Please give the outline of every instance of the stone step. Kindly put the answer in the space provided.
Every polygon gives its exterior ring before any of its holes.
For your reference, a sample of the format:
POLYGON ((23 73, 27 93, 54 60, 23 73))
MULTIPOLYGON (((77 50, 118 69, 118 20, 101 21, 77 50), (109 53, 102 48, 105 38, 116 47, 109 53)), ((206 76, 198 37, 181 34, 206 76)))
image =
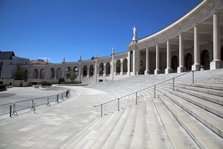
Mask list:
POLYGON ((212 95, 205 93, 198 92, 191 90, 183 89, 181 88, 177 88, 177 91, 191 95, 205 100, 218 104, 222 106, 223 106, 223 98, 218 96, 212 95))
POLYGON ((155 107, 154 107, 152 99, 150 98, 146 103, 146 116, 145 114, 146 121, 146 128, 149 138, 148 142, 149 146, 149 148, 171 148, 171 144, 167 134, 166 133, 158 115, 157 114, 155 107))
POLYGON ((198 120, 211 130, 221 137, 223 138, 223 119, 195 105, 189 102, 182 99, 168 91, 163 89, 160 89, 161 92, 175 103, 198 120))
POLYGON ((204 88, 192 86, 182 85, 177 85, 177 87, 186 89, 195 91, 199 92, 206 93, 213 95, 219 96, 223 97, 223 91, 214 89, 207 88, 203 87, 204 88))
POLYGON ((96 138, 100 133, 103 130, 111 123, 113 122, 111 121, 115 121, 115 119, 122 113, 113 113, 113 114, 105 116, 106 117, 108 118, 104 118, 107 120, 103 121, 103 123, 98 127, 94 127, 90 130, 89 130, 88 134, 85 135, 84 138, 82 138, 77 144, 76 143, 74 147, 77 148, 87 148, 87 146, 91 145, 93 142, 94 144, 94 142, 96 138))
POLYGON ((75 146, 78 142, 88 134, 90 130, 91 130, 95 127, 100 127, 107 118, 111 116, 111 115, 107 117, 102 117, 102 118, 100 117, 96 118, 93 122, 89 123, 84 129, 80 131, 76 134, 73 135, 75 136, 70 137, 70 139, 63 143, 60 148, 63 149, 71 148, 75 146))
POLYGON ((185 130, 187 132, 200 148, 209 148, 222 149, 223 147, 223 139, 206 127, 185 111, 180 107, 170 100, 168 97, 164 96, 159 96, 159 97, 164 104, 174 117, 185 130))
POLYGON ((132 140, 134 132, 135 125, 136 119, 136 106, 133 106, 126 122, 120 134, 117 142, 115 146, 113 147, 117 149, 120 148, 129 148, 130 144, 130 143, 132 140))
POLYGON ((165 106, 160 100, 161 99, 156 98, 154 101, 154 104, 156 108, 160 118, 169 137, 173 148, 189 148, 187 149, 194 148, 199 148, 197 145, 191 138, 178 122, 176 120, 168 110, 165 106))
POLYGON ((181 84, 179 85, 190 86, 202 88, 210 89, 223 91, 223 85, 222 84, 220 85, 216 85, 209 83, 205 84, 181 84))
POLYGON ((183 99, 196 105, 197 106, 198 106, 222 118, 223 118, 223 107, 221 105, 213 103, 214 102, 210 102, 206 100, 200 99, 202 98, 195 97, 191 95, 176 91, 175 92, 171 92, 174 94, 183 99))
POLYGON ((132 139, 130 148, 133 149, 140 149, 145 148, 143 149, 149 148, 148 139, 149 141, 148 130, 146 128, 146 117, 145 119, 146 111, 146 104, 144 99, 140 104, 136 106, 136 113, 137 111, 136 120, 134 131, 135 130, 134 132, 133 139, 132 139))
POLYGON ((211 102, 201 98, 181 92, 177 91, 177 88, 174 92, 172 89, 168 88, 168 86, 164 85, 166 86, 161 86, 161 88, 165 89, 181 98, 188 101, 189 102, 190 102, 208 111, 222 118, 223 118, 223 109, 221 105, 211 102))
POLYGON ((123 115, 123 114, 125 111, 126 110, 122 110, 118 112, 113 113, 115 114, 112 114, 116 116, 111 120, 113 121, 107 121, 104 123, 103 124, 99 130, 98 130, 96 135, 95 138, 92 139, 87 142, 89 143, 87 143, 82 147, 87 147, 87 148, 89 147, 93 149, 94 148, 96 149, 102 147, 108 137, 109 137, 110 133, 111 133, 118 122, 123 115))
POLYGON ((127 120, 128 116, 130 113, 131 109, 125 109, 125 111, 120 119, 117 123, 115 127, 113 129, 109 136, 103 145, 102 148, 109 149, 115 148, 114 147, 116 144, 122 131, 122 130, 125 126, 125 124, 127 120))
POLYGON ((92 138, 96 132, 96 130, 98 130, 101 126, 105 122, 109 119, 113 118, 114 115, 107 115, 109 116, 105 116, 101 118, 101 121, 99 116, 98 119, 99 117, 99 122, 94 125, 93 125, 88 128, 87 128, 80 132, 81 134, 81 135, 74 139, 73 142, 68 145, 69 146, 65 148, 75 148, 73 147, 77 148, 79 147, 80 149, 80 146, 78 146, 79 143, 79 145, 84 142, 90 137, 92 138))

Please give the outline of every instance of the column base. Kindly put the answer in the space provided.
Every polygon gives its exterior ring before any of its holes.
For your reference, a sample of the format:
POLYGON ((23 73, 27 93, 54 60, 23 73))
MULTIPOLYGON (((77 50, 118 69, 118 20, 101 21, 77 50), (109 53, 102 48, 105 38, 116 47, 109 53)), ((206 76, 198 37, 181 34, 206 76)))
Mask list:
POLYGON ((144 73, 145 75, 149 74, 149 70, 145 70, 144 73))
POLYGON ((165 70, 165 74, 168 74, 172 72, 172 69, 170 68, 166 68, 165 70))
POLYGON ((154 74, 159 74, 161 72, 160 69, 155 69, 154 72, 154 74))
POLYGON ((198 64, 193 64, 192 66, 192 70, 195 71, 200 71, 201 67, 201 65, 197 63, 198 64))
POLYGON ((177 73, 180 73, 185 72, 185 67, 181 66, 180 65, 177 69, 177 73))
POLYGON ((215 60, 211 62, 210 65, 210 69, 212 70, 221 68, 222 62, 221 60, 215 60))
POLYGON ((127 75, 130 76, 130 72, 128 70, 127 75))

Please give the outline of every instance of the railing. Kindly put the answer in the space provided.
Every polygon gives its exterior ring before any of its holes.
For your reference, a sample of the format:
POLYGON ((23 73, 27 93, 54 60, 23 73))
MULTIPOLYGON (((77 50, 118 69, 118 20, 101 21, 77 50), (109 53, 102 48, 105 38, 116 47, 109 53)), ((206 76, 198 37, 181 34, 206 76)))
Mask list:
POLYGON ((21 111, 30 109, 31 110, 35 113, 37 107, 45 105, 49 106, 52 103, 60 103, 60 102, 65 100, 65 96, 67 100, 70 96, 70 90, 67 90, 65 91, 55 95, 48 96, 36 98, 25 100, 19 101, 12 103, 4 104, 0 105, 0 116, 3 116, 9 114, 10 117, 17 116, 18 116, 18 112, 21 111))
POLYGON ((120 100, 125 99, 125 97, 126 97, 130 96, 135 95, 135 103, 137 106, 138 102, 138 95, 139 93, 148 89, 149 89, 153 88, 154 92, 154 97, 156 97, 156 90, 158 89, 156 89, 158 85, 160 85, 169 81, 172 81, 172 88, 174 92, 175 89, 176 79, 186 75, 191 74, 191 83, 194 84, 195 78, 194 71, 189 71, 191 72, 187 72, 174 77, 158 83, 156 84, 154 84, 145 88, 137 90, 138 91, 133 92, 128 94, 111 100, 97 105, 92 106, 95 107, 100 107, 100 114, 102 118, 103 116, 103 107, 108 104, 113 102, 117 102, 117 110, 120 111, 120 100))

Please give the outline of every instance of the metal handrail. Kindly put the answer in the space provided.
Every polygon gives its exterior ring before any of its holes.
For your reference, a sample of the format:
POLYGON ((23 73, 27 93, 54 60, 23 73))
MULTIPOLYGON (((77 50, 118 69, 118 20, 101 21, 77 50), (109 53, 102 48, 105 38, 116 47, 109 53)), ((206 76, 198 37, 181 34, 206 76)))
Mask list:
POLYGON ((174 91, 174 87, 175 79, 180 77, 183 76, 184 76, 192 72, 192 84, 194 84, 194 72, 192 69, 192 71, 184 73, 169 79, 163 81, 149 86, 145 88, 141 89, 138 90, 123 96, 119 97, 116 98, 100 104, 92 106, 95 107, 101 107, 101 118, 103 115, 103 105, 106 105, 107 104, 118 100, 118 110, 119 108, 119 100, 124 98, 125 97, 135 94, 136 94, 136 105, 137 103, 137 93, 147 89, 149 89, 153 87, 154 87, 154 95, 155 97, 156 86, 162 84, 171 80, 173 80, 173 89, 174 91))
MULTIPOLYGON (((56 99, 57 97, 57 101, 58 99, 58 95, 63 95, 65 93, 69 93, 66 95, 64 95, 68 98, 70 94, 70 90, 69 89, 67 90, 62 91, 64 92, 59 92, 58 94, 47 96, 40 97, 28 99, 23 100, 9 103, 1 104, 0 106, 10 105, 8 106, 10 106, 10 110, 9 111, 10 117, 12 117, 13 113, 17 111, 14 110, 16 110, 15 106, 20 103, 28 102, 32 102, 32 107, 31 107, 35 114, 35 103, 34 105, 35 100, 42 99, 47 99, 47 100, 51 97, 57 96, 56 99)), ((50 101, 47 101, 47 104, 49 104, 48 102, 50 101)), ((40 104, 43 105, 45 104, 40 104)), ((6 112, 5 114, 7 114, 6 112)))

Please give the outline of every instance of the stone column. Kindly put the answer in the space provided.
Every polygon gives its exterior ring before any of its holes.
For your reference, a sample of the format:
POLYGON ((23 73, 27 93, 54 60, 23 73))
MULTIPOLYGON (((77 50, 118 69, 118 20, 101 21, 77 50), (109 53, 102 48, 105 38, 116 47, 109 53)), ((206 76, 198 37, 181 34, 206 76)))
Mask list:
POLYGON ((221 43, 220 34, 220 19, 219 14, 214 14, 213 17, 213 60, 210 64, 210 69, 216 69, 221 68, 221 45, 220 41, 221 43))
POLYGON ((134 48, 133 53, 133 75, 136 75, 136 50, 134 48))
POLYGON ((194 64, 192 66, 192 70, 197 71, 201 70, 200 69, 200 48, 199 39, 199 35, 197 26, 195 26, 194 29, 194 64))
POLYGON ((123 59, 119 60, 121 61, 120 68, 121 66, 120 75, 123 75, 123 59))
POLYGON ((160 72, 160 67, 159 69, 160 66, 160 62, 159 64, 160 60, 159 51, 159 47, 157 43, 156 48, 156 69, 154 70, 154 74, 159 74, 160 72))
POLYGON ((114 79, 114 49, 112 50, 112 54, 111 67, 111 71, 110 74, 113 81, 114 79))
POLYGON ((96 56, 95 63, 95 71, 94 76, 95 74, 95 80, 97 84, 98 80, 98 58, 96 56))
POLYGON ((130 72, 131 60, 130 62, 131 58, 130 60, 131 53, 130 52, 132 51, 128 51, 128 62, 127 75, 130 76, 130 72))
POLYGON ((80 82, 81 82, 82 78, 82 65, 80 61, 79 63, 78 74, 80 82))
POLYGON ((144 73, 145 75, 148 74, 149 74, 149 48, 146 48, 146 69, 144 73))
POLYGON ((106 63, 104 63, 104 72, 103 76, 106 77, 106 63))
POLYGON ((167 40, 167 56, 166 54, 167 57, 166 58, 167 62, 166 60, 166 65, 165 74, 168 74, 172 72, 171 65, 171 55, 170 46, 170 42, 171 41, 167 40))
POLYGON ((179 36, 179 67, 177 68, 177 72, 180 73, 185 71, 184 62, 184 49, 183 40, 183 36, 181 33, 179 36))

